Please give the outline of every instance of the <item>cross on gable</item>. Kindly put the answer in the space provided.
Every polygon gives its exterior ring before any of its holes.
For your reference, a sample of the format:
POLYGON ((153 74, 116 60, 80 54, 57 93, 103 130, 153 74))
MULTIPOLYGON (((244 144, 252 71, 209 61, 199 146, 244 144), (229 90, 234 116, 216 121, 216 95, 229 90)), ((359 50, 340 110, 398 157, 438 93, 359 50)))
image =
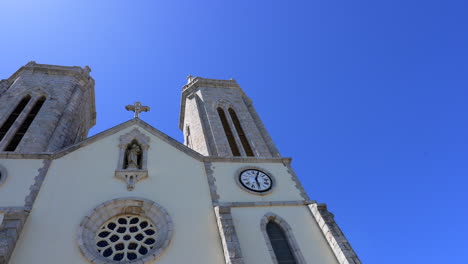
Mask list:
POLYGON ((134 118, 139 118, 140 113, 142 112, 146 112, 150 111, 150 107, 148 106, 142 106, 141 102, 135 102, 134 105, 129 105, 125 106, 125 109, 128 111, 133 111, 134 113, 134 118))

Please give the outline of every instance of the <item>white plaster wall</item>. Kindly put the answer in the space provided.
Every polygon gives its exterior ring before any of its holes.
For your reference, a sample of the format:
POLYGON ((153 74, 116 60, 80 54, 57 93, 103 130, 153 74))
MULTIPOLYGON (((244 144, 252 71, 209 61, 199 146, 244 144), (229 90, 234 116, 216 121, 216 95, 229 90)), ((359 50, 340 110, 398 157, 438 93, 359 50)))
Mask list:
POLYGON ((338 263, 332 251, 328 245, 321 231, 306 206, 285 206, 281 207, 238 207, 231 210, 234 223, 241 247, 244 258, 246 264, 273 263, 268 250, 264 236, 260 228, 261 220, 266 213, 271 212, 276 214, 285 220, 291 226, 294 236, 307 263, 332 264, 338 264, 338 263))
POLYGON ((220 197, 219 202, 241 202, 264 201, 291 201, 304 200, 299 191, 296 187, 296 183, 292 179, 286 167, 281 163, 225 163, 217 162, 212 164, 214 168, 214 174, 217 191, 220 197), (275 182, 272 192, 266 195, 256 195, 246 191, 236 183, 241 169, 250 167, 255 167, 270 173, 273 177, 275 182))
POLYGON ((52 162, 50 169, 9 264, 22 264, 37 263, 37 259, 42 263, 56 263, 79 264, 88 263, 79 250, 76 239, 78 226, 86 213, 103 202, 120 197, 141 197, 155 201, 167 210, 174 223, 174 234, 170 245, 158 260, 157 264, 192 263, 222 263, 224 258, 209 194, 209 190, 203 164, 174 148, 141 128, 140 131, 151 137, 148 161, 149 178, 137 183, 133 191, 128 191, 124 182, 113 177, 118 160, 119 152, 118 146, 119 136, 128 132, 135 127, 131 127, 80 149, 52 162))
POLYGON ((0 159, 0 165, 6 169, 6 179, 0 186, 0 207, 19 206, 24 206, 25 202, 25 198, 29 193, 29 188, 34 182, 34 177, 38 175, 38 169, 43 166, 43 160, 35 159, 0 159))

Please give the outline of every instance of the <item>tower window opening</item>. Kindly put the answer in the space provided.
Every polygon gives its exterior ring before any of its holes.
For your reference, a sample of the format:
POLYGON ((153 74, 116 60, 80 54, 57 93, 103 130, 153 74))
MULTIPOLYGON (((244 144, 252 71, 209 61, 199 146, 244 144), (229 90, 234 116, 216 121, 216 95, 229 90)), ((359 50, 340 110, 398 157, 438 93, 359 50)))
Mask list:
POLYGON ((272 246, 278 264, 296 264, 297 262, 293 254, 290 246, 286 236, 283 230, 277 223, 271 221, 266 225, 266 230, 272 246))
POLYGON ((14 123, 18 117, 24 109, 28 102, 30 101, 31 97, 30 95, 27 95, 20 101, 16 107, 12 112, 7 119, 0 128, 0 141, 2 140, 8 131, 14 123))
POLYGON ((28 114, 26 118, 16 132, 14 136, 5 149, 5 151, 15 151, 20 142, 30 126, 44 103, 46 99, 45 97, 40 97, 36 102, 33 107, 28 114))
POLYGON ((229 108, 229 113, 234 124, 236 130, 240 139, 245 152, 247 156, 254 156, 254 154, 250 145, 244 132, 237 116, 235 112, 232 108, 229 108))
POLYGON ((186 131, 186 136, 185 145, 189 147, 191 147, 190 134, 191 134, 190 132, 190 128, 191 127, 187 126, 186 131))
POLYGON ((220 117, 222 125, 229 143, 231 150, 234 156, 240 156, 240 153, 237 145, 234 138, 233 134, 229 125, 224 111, 222 108, 218 107, 217 109, 219 117, 220 117))

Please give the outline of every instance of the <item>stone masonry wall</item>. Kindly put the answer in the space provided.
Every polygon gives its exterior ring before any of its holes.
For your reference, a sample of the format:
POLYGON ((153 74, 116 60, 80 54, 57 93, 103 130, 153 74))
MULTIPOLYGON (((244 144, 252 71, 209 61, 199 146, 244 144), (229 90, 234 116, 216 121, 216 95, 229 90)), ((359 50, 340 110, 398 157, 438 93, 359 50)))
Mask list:
POLYGON ((0 208, 3 213, 3 220, 0 224, 0 264, 7 264, 12 252, 21 233, 24 224, 28 215, 27 211, 23 210, 23 208, 0 208))
POLYGON ((46 100, 42 107, 14 152, 37 152, 54 151, 71 144, 82 138, 95 123, 94 90, 94 80, 89 76, 90 68, 57 66, 38 64, 31 62, 19 70, 8 79, 12 84, 0 98, 0 105, 5 105, 0 110, 0 125, 4 122, 21 99, 28 94, 32 97, 23 112, 17 119, 0 144, 0 152, 4 149, 26 117, 29 111, 41 96, 45 96, 46 100))
MULTIPOLYGON (((185 109, 181 118, 184 127, 196 125, 202 128, 202 131, 191 129, 191 137, 201 140, 205 140, 205 146, 209 146, 210 155, 224 157, 229 157, 233 155, 217 111, 217 107, 222 107, 225 112, 226 118, 230 127, 242 156, 246 156, 246 154, 234 125, 233 121, 228 111, 229 107, 235 111, 247 139, 256 157, 278 157, 280 156, 274 144, 256 113, 250 100, 234 80, 220 80, 206 79, 198 77, 190 79, 188 84, 184 86, 182 108, 185 109), (195 92, 203 104, 203 110, 200 104, 189 103, 195 92), (201 125, 189 123, 196 120, 202 123, 201 125), (204 133, 202 136, 194 133, 204 133), (196 119, 194 115, 198 116, 196 119)), ((191 148, 205 154, 199 151, 204 149, 198 144, 191 148)))
POLYGON ((208 156, 212 155, 212 150, 208 145, 208 137, 204 135, 204 131, 209 130, 209 128, 204 127, 203 117, 205 109, 203 102, 202 103, 197 94, 196 94, 186 99, 185 118, 185 124, 183 129, 184 137, 184 145, 189 147, 203 155, 208 156))

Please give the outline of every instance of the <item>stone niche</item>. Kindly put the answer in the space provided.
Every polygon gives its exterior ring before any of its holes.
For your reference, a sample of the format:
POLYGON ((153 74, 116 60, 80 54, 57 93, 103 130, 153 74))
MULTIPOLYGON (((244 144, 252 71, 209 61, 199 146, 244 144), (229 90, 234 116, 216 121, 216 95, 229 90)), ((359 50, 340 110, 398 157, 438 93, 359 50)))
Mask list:
POLYGON ((148 177, 147 163, 148 157, 148 151, 150 138, 135 128, 127 134, 120 136, 119 153, 119 159, 116 171, 115 172, 115 177, 126 182, 128 191, 130 191, 134 189, 137 182, 148 177))

